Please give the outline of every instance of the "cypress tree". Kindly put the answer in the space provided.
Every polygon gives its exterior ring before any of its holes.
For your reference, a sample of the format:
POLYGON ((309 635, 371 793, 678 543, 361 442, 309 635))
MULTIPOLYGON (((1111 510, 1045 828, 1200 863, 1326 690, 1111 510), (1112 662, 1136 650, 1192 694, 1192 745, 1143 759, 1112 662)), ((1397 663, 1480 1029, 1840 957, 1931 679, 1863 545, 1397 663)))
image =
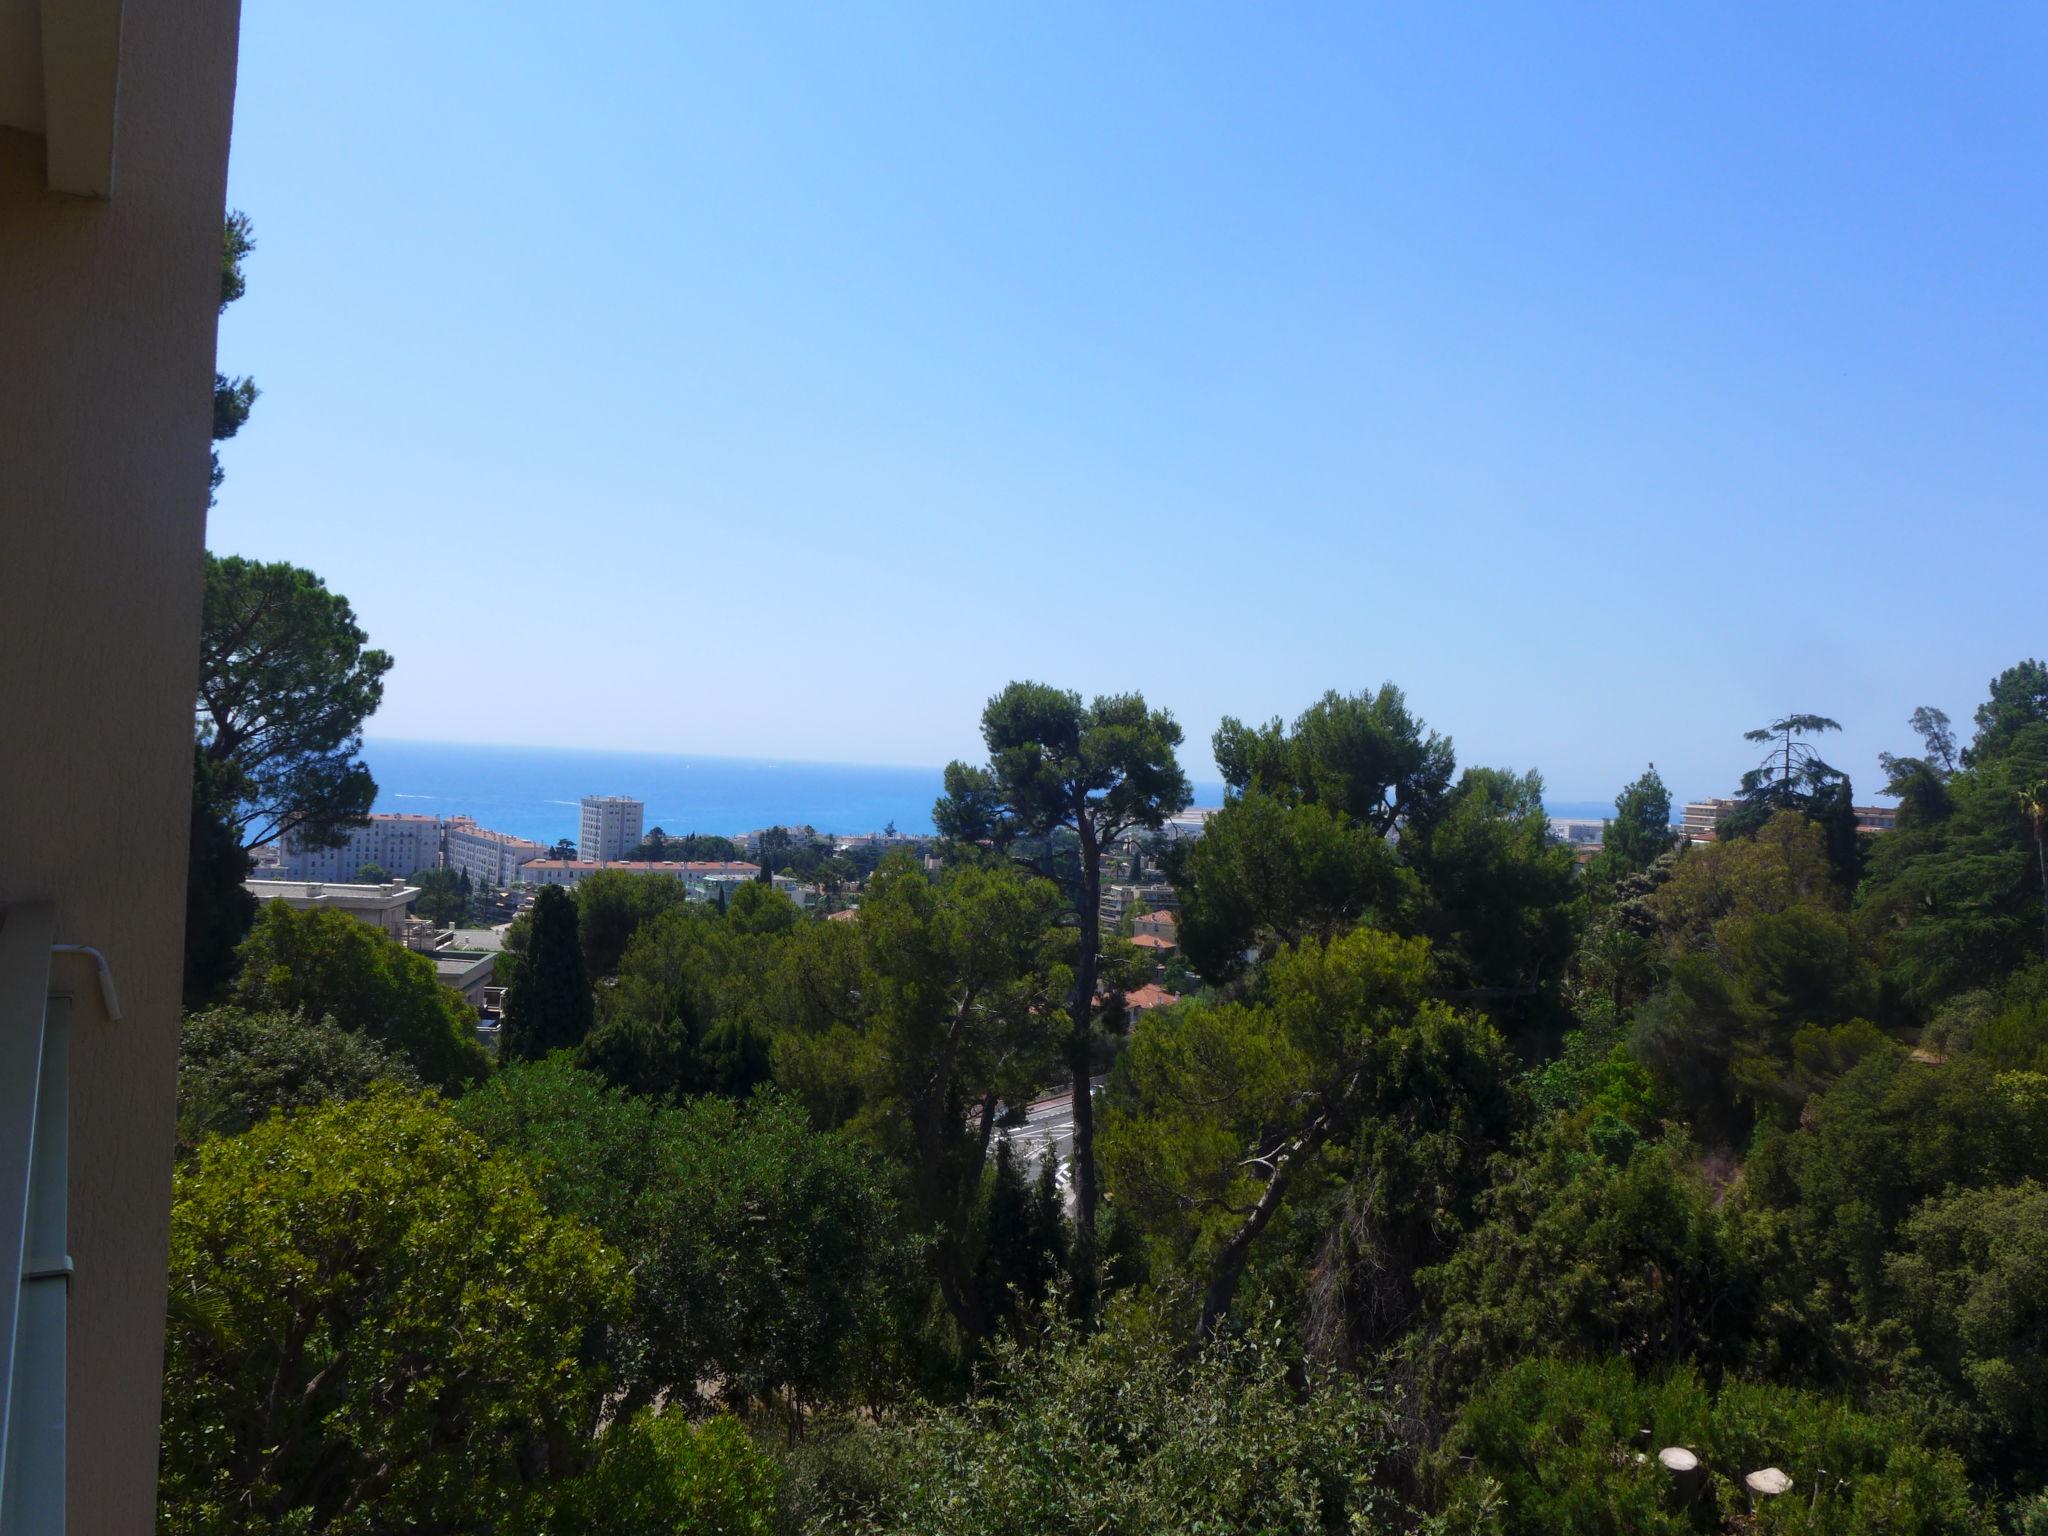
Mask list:
POLYGON ((579 1047, 593 1024, 593 998, 584 965, 575 903, 560 886, 542 887, 533 909, 527 947, 507 990, 500 1053, 507 1060, 537 1060, 554 1051, 579 1047))

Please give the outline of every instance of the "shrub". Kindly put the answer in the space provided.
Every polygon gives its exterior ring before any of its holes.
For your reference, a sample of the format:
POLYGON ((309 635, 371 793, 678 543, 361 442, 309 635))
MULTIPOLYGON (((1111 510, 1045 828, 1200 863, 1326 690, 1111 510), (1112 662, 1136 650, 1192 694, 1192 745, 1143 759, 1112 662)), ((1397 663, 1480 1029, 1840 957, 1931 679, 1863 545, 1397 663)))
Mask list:
POLYGON ((1744 1519, 1746 1528, 1806 1536, 1990 1536, 1995 1526, 1972 1496, 1959 1459, 1921 1444, 1904 1425, 1860 1413, 1839 1399, 1733 1379, 1715 1396, 1688 1367, 1645 1382, 1619 1359, 1580 1364, 1540 1358, 1524 1361, 1492 1379, 1467 1405, 1435 1461, 1450 1525, 1506 1536, 1673 1536, 1744 1519), (1664 1446, 1683 1446, 1701 1457, 1707 1473, 1697 1506, 1681 1505, 1672 1478, 1655 1461, 1664 1446), (1792 1491, 1749 1512, 1745 1474, 1772 1465, 1792 1476, 1792 1491))

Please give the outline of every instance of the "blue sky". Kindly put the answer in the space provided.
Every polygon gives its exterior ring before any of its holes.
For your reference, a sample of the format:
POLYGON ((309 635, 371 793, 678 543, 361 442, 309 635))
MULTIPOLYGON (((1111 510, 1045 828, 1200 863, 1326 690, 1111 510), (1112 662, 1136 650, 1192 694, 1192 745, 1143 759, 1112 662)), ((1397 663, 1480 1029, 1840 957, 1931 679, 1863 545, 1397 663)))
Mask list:
POLYGON ((1026 6, 247 5, 229 198, 257 224, 247 298, 222 320, 220 365, 263 386, 210 524, 213 549, 307 564, 348 595, 397 664, 373 733, 908 764, 975 754, 980 703, 1012 676, 1145 694, 1184 722, 1199 777, 1217 717, 1291 715, 1324 690, 1397 681, 1467 761, 1542 768, 1554 800, 1605 798, 1652 759, 1681 797, 1726 790, 1750 760, 1741 730, 1793 709, 1841 718, 1836 754, 1867 796, 1917 703, 1967 719, 1993 671, 2048 648, 2041 584, 2048 464, 2048 8, 2036 6, 1026 6))

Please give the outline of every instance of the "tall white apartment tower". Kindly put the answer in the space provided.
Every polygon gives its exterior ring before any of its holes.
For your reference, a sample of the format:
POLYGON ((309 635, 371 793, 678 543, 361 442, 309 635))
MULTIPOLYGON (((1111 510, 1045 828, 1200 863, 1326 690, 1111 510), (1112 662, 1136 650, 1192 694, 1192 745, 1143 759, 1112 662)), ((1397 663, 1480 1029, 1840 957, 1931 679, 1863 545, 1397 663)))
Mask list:
POLYGON ((644 802, 624 796, 584 796, 580 802, 581 813, 578 851, 580 860, 604 861, 622 859, 642 842, 644 802))

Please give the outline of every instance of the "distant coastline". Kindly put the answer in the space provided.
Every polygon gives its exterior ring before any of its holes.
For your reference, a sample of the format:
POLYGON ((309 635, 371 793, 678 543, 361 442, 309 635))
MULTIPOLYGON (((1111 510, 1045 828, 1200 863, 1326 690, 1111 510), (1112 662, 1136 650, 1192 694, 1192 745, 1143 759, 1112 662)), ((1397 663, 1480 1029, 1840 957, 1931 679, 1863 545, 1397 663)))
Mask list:
MULTIPOLYGON (((841 835, 879 831, 892 824, 905 833, 930 833, 932 805, 942 791, 942 767, 808 762, 608 749, 471 744, 375 737, 366 740, 363 755, 378 783, 377 812, 471 816, 488 828, 545 843, 577 835, 577 801, 582 794, 627 794, 646 802, 645 825, 677 836, 693 832, 726 835, 771 825, 794 824, 841 835)), ((1557 802, 1546 807, 1554 817, 1593 818, 1613 814, 1608 802, 1557 802)), ((1196 779, 1195 804, 1220 805, 1224 791, 1220 781, 1196 779)))

